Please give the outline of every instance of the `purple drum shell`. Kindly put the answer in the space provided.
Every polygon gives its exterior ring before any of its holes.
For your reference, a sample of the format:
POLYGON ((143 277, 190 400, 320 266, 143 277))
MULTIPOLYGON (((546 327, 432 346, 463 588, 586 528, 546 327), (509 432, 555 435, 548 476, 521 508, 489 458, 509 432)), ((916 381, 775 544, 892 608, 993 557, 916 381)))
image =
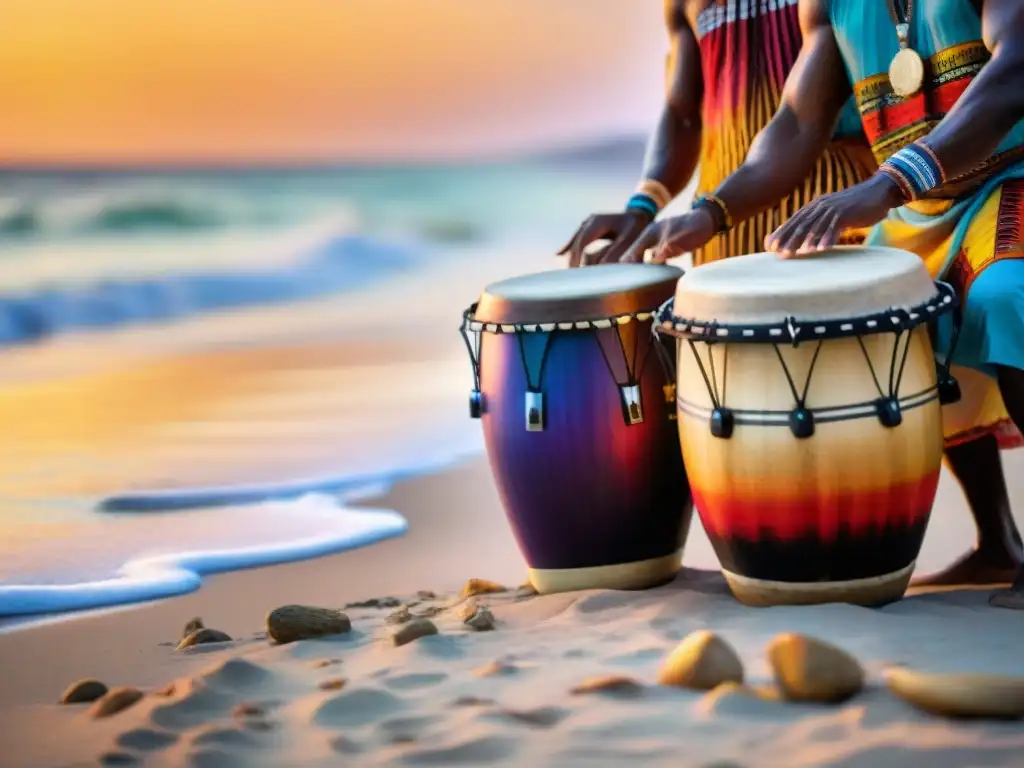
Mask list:
MULTIPOLYGON (((546 417, 544 431, 526 431, 524 403, 528 385, 517 334, 483 334, 480 358, 484 437, 489 461, 508 520, 529 567, 536 569, 568 569, 615 565, 669 556, 681 549, 688 533, 692 504, 675 421, 669 417, 676 405, 665 403, 666 374, 657 359, 650 321, 634 321, 620 330, 640 346, 638 360, 645 361, 639 377, 644 420, 636 425, 625 424, 619 387, 602 354, 599 333, 607 350, 617 351, 616 329, 553 331, 542 384, 546 417)), ((535 384, 539 365, 530 365, 535 384)))

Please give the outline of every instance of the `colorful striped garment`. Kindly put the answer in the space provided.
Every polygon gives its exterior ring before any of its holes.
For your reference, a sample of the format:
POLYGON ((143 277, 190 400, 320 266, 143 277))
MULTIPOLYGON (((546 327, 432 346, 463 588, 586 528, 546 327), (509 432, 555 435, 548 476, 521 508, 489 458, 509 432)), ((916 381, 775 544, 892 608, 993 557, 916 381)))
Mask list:
MULTIPOLYGON (((867 235, 866 243, 900 248, 919 254, 933 278, 951 282, 962 299, 964 320, 954 360, 965 396, 960 403, 943 409, 947 446, 993 433, 1005 448, 1024 444, 1020 433, 1009 419, 995 380, 995 365, 1024 368, 1024 238, 1024 122, 1020 122, 1000 144, 993 155, 970 172, 950 180, 921 199, 897 209, 867 235)), ((925 79, 921 92, 907 99, 896 96, 889 81, 888 66, 899 49, 890 0, 830 0, 830 20, 851 81, 866 135, 879 164, 912 142, 929 134, 962 95, 991 56, 982 39, 981 21, 975 0, 914 0, 908 43, 925 61, 925 79)), ((944 349, 950 334, 949 323, 944 324, 938 349, 944 349)))
MULTIPOLYGON (((779 107, 784 82, 797 58, 802 41, 798 20, 797 0, 714 0, 698 14, 696 33, 700 48, 703 74, 702 143, 697 194, 713 192, 744 160, 756 135, 767 125, 779 107)), ((731 232, 716 238, 694 254, 694 265, 736 255, 762 251, 765 237, 808 202, 820 195, 838 191, 868 178, 877 168, 865 141, 852 99, 840 122, 835 139, 804 184, 774 208, 736 226, 731 232)), ((858 242, 859 235, 853 235, 845 242, 858 242)))

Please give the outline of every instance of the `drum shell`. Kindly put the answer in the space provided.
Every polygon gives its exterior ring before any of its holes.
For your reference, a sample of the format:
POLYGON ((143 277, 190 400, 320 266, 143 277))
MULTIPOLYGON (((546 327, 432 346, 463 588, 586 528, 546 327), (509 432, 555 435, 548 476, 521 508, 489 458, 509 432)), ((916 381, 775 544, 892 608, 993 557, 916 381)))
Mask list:
MULTIPOLYGON (((512 530, 531 570, 597 569, 670 557, 680 552, 688 532, 692 508, 675 422, 670 418, 674 405, 665 400, 664 386, 669 382, 655 355, 649 321, 633 321, 620 330, 642 344, 638 358, 646 360, 639 377, 644 422, 628 426, 623 416, 619 388, 602 355, 597 334, 601 334, 607 351, 616 349, 615 329, 552 332, 543 382, 547 426, 541 432, 525 430, 524 398, 528 386, 516 333, 483 334, 480 357, 481 385, 484 401, 482 420, 486 448, 496 485, 512 530)), ((597 572, 581 572, 570 588, 615 586, 597 572)), ((621 588, 654 586, 643 576, 627 578, 621 588)), ((535 385, 538 366, 530 365, 535 385)))
MULTIPOLYGON (((873 415, 816 424, 813 436, 798 440, 787 426, 738 424, 728 440, 711 436, 708 422, 685 412, 684 402, 712 408, 708 388, 687 342, 680 342, 677 362, 678 428, 695 504, 731 587, 745 602, 827 602, 829 594, 848 602, 884 602, 902 595, 920 549, 938 484, 942 452, 942 416, 937 398, 902 412, 902 424, 889 428, 873 415), (812 585, 861 582, 886 581, 886 588, 852 588, 849 593, 812 585), (768 593, 746 591, 734 581, 771 583, 768 593)), ((887 391, 895 333, 823 341, 807 393, 807 408, 816 409, 869 403, 879 397, 865 350, 883 391, 887 391)), ((794 408, 794 397, 772 344, 693 344, 708 369, 708 353, 714 348, 719 386, 728 349, 724 405, 734 409, 785 411, 794 408)), ((911 339, 899 392, 902 397, 936 387, 934 355, 924 326, 904 335, 895 360, 898 366, 904 342, 911 339)), ((798 391, 803 389, 816 342, 779 346, 798 391)))

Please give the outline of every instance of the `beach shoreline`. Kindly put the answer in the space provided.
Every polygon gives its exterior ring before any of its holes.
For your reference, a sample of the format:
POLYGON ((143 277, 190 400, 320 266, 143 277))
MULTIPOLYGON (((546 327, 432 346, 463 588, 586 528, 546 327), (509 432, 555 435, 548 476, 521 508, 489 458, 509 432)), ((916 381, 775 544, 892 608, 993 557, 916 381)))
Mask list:
POLYGON ((503 514, 485 458, 478 457, 451 469, 399 482, 386 494, 359 505, 396 510, 410 522, 407 534, 375 545, 313 560, 215 575, 190 595, 0 635, 0 658, 20 660, 8 668, 0 692, 0 739, 10 766, 72 765, 110 753, 129 754, 149 765, 205 765, 218 754, 224 765, 330 765, 343 758, 356 765, 465 764, 612 765, 615 759, 701 767, 726 758, 741 766, 911 766, 1016 765, 1008 758, 1024 747, 1024 726, 1017 724, 958 725, 917 711, 886 692, 879 676, 886 665, 903 662, 932 671, 968 670, 1005 674, 1022 671, 1015 640, 1024 628, 1024 615, 987 606, 988 589, 917 593, 879 610, 843 605, 763 609, 744 608, 729 595, 698 526, 690 533, 683 574, 668 586, 640 592, 591 591, 541 597, 481 595, 498 621, 494 632, 471 633, 458 621, 459 591, 468 578, 488 579, 514 589, 525 579, 525 567, 503 514), (869 677, 866 692, 840 706, 791 705, 667 690, 654 685, 661 660, 683 637, 698 628, 717 631, 739 650, 753 685, 771 683, 763 649, 774 634, 794 630, 835 643, 861 659, 869 677), (276 646, 266 640, 266 614, 288 603, 346 610, 354 625, 347 635, 276 646), (98 678, 110 687, 130 685, 146 693, 141 703, 110 719, 94 720, 85 705, 57 705, 64 688, 82 678, 98 678), (439 636, 393 648, 387 617, 398 602, 411 602, 413 613, 434 604, 421 591, 437 593, 439 636), (636 701, 571 695, 569 689, 591 676, 625 674, 647 691, 636 701), (276 700, 272 737, 251 739, 230 709, 250 699, 276 700), (234 638, 232 642, 175 650, 184 625, 194 617, 234 638), (462 696, 497 702, 468 709, 451 704, 462 696), (344 608, 370 598, 394 598, 378 608, 344 608), (518 670, 491 676, 480 671, 496 661, 518 670), (155 692, 175 680, 183 692, 164 699, 155 692), (321 682, 341 677, 346 681, 339 692, 317 688, 321 682), (164 747, 137 746, 148 738, 164 739, 164 747), (210 705, 214 691, 232 706, 210 705), (762 755, 748 750, 763 740, 762 755), (794 761, 778 762, 789 751, 794 761))

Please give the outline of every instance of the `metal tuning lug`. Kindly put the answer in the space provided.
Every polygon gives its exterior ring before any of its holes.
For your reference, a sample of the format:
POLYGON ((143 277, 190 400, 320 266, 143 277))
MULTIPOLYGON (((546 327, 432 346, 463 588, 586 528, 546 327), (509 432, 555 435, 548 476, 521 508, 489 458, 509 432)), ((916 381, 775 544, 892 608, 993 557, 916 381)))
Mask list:
POLYGON ((469 401, 469 409, 470 417, 474 419, 480 419, 483 411, 483 398, 482 393, 478 390, 475 389, 470 392, 469 401))
POLYGON ((732 435, 734 431, 735 421, 733 412, 729 408, 719 407, 712 410, 710 417, 710 429, 712 436, 722 439, 729 439, 732 435))
POLYGON ((888 428, 893 428, 899 426, 902 422, 902 414, 900 404, 897 398, 893 397, 888 397, 875 400, 875 406, 877 415, 882 425, 888 428))
POLYGON ((940 370, 938 378, 938 394, 940 405, 949 405, 959 402, 962 398, 962 393, 960 385, 956 378, 949 373, 940 370))
POLYGON ((532 432, 537 432, 544 431, 546 416, 544 406, 544 397, 542 392, 527 391, 525 395, 525 420, 526 430, 532 432))
POLYGON ((789 424, 792 434, 799 439, 805 439, 813 436, 815 429, 814 417, 812 411, 802 406, 796 408, 790 413, 789 424))
POLYGON ((640 389, 639 385, 624 385, 620 387, 620 393, 624 416, 627 425, 634 425, 643 423, 643 414, 640 395, 640 389))

